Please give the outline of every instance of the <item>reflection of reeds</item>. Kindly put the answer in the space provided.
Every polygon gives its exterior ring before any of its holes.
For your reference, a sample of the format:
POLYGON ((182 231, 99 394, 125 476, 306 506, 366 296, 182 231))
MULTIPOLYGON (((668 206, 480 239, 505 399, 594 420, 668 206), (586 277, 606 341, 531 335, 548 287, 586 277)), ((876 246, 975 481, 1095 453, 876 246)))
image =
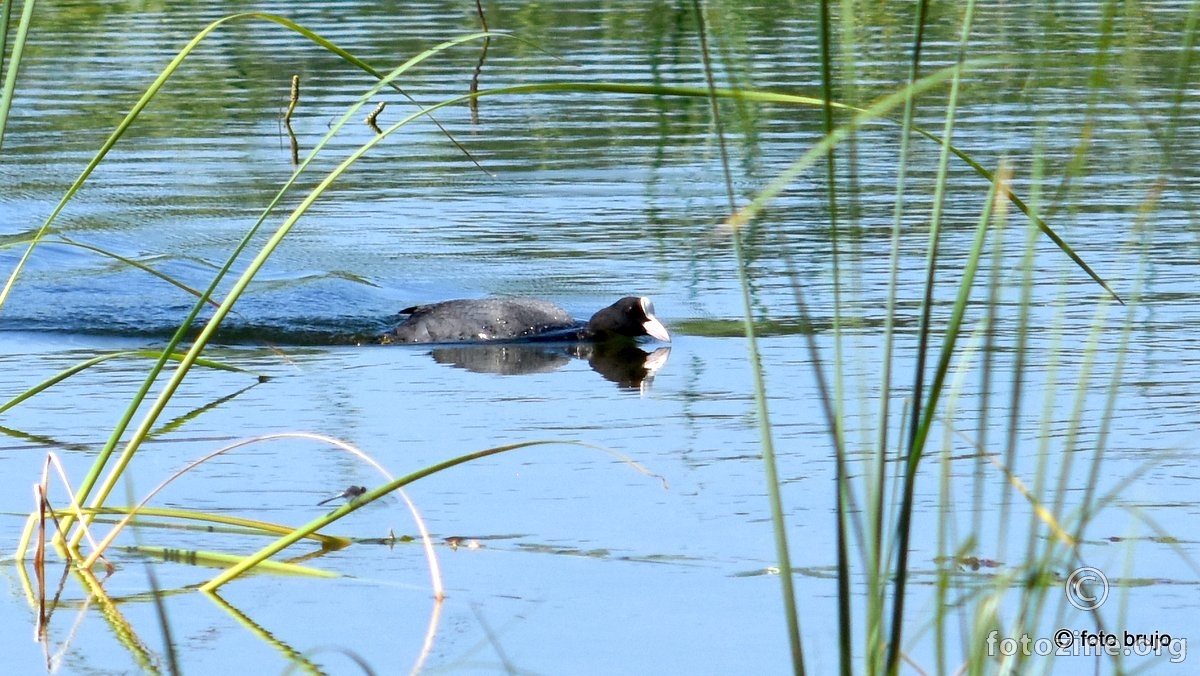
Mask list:
MULTIPOLYGON (((490 43, 490 38, 484 38, 481 44, 480 53, 471 79, 469 91, 471 97, 468 102, 472 124, 479 124, 479 84, 483 68, 485 64, 490 43)), ((482 0, 476 0, 476 10, 483 32, 489 32, 488 22, 482 4, 482 0)))

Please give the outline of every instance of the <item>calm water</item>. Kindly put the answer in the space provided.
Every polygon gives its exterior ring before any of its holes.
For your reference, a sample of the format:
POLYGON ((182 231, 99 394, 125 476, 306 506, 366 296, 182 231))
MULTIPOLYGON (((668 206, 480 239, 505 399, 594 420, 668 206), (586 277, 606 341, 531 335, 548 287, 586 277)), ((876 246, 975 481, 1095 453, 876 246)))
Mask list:
MULTIPOLYGON (((474 167, 431 123, 412 123, 369 154, 308 212, 230 318, 226 341, 208 354, 252 372, 193 371, 130 472, 137 496, 189 462, 238 439, 299 430, 345 439, 399 475, 483 447, 532 440, 585 441, 629 456, 655 477, 594 449, 558 444, 493 456, 418 482, 409 491, 435 536, 477 538, 480 548, 438 548, 448 593, 425 669, 455 671, 772 673, 789 664, 772 540, 735 263, 720 221, 728 206, 708 106, 699 100, 563 93, 483 98, 475 121, 465 105, 440 110, 436 116, 491 174, 474 167), (638 386, 614 381, 578 358, 522 376, 479 372, 426 349, 305 345, 315 336, 373 330, 405 306, 449 297, 536 294, 583 316, 630 292, 651 296, 676 337, 660 370, 638 386)), ((1069 505, 1077 504, 1096 447, 1105 445, 1099 491, 1119 490, 1087 531, 1082 557, 1117 581, 1107 628, 1190 638, 1198 608, 1194 437, 1200 400, 1195 393, 1197 119, 1185 113, 1175 138, 1165 141, 1186 4, 1140 7, 1121 17, 1104 95, 1090 107, 1086 82, 1098 19, 1091 3, 1060 3, 1055 12, 1000 3, 981 9, 975 55, 1025 53, 1026 62, 980 71, 967 83, 955 141, 989 168, 1008 156, 1022 191, 1035 171, 1047 176, 1041 198, 1054 225, 1131 306, 1109 309, 1092 366, 1082 351, 1100 306, 1098 289, 1043 238, 1036 245, 1032 326, 1015 471, 1028 483, 1043 458, 1069 505), (1133 338, 1108 429, 1099 424, 1126 316, 1133 338), (1059 179, 1085 132, 1091 136, 1084 177, 1059 179)), ((169 84, 68 207, 0 313, 0 390, 6 398, 90 356, 161 344, 190 308, 190 296, 154 277, 62 241, 61 236, 136 259, 201 289, 294 168, 280 118, 292 74, 302 75, 302 100, 292 126, 305 153, 374 80, 274 24, 243 22, 217 32, 169 84)), ((42 5, 0 163, 0 242, 34 232, 124 113, 182 45, 231 3, 54 3, 42 5)), ((188 590, 165 597, 173 637, 186 673, 282 671, 297 652, 328 673, 355 673, 349 652, 383 673, 407 673, 418 661, 433 608, 420 547, 361 544, 309 563, 345 575, 332 581, 257 575, 224 588, 225 606, 188 590)), ((834 352, 830 230, 821 169, 796 181, 748 236, 756 315, 767 323, 763 351, 810 670, 824 674, 836 667, 832 454, 788 273, 789 253, 826 361, 834 352)), ((539 45, 498 38, 489 46, 481 88, 557 80, 702 85, 689 11, 655 3, 567 3, 490 5, 490 23, 539 45)), ((994 468, 971 461, 981 386, 976 367, 954 384, 956 417, 937 431, 930 449, 959 459, 929 464, 918 489, 909 633, 913 661, 935 671, 929 632, 940 522, 983 534, 968 554, 1016 566, 1024 560, 1031 510, 994 468), (940 494, 940 469, 954 479, 950 499, 940 494)), ((106 589, 118 607, 92 606, 75 578, 66 580, 46 645, 32 641, 34 617, 14 565, 0 566, 10 602, 0 606, 0 628, 11 673, 106 673, 145 670, 163 644, 140 557, 116 552, 106 589)), ((0 542, 15 543, 48 450, 55 452, 77 484, 144 376, 148 361, 112 359, 0 415, 0 542)), ((873 124, 857 140, 855 230, 845 233, 846 421, 855 459, 873 444, 898 139, 892 126, 873 124)), ((250 445, 204 466, 167 489, 156 503, 301 524, 321 514, 317 501, 348 486, 381 481, 351 456, 309 440, 287 439, 250 445)), ((264 3, 386 70, 440 41, 477 29, 469 3, 348 3, 264 3)), ((814 95, 820 82, 811 9, 719 3, 710 21, 732 59, 723 80, 814 95)), ((727 107, 738 197, 750 197, 819 138, 816 110, 727 107)), ((936 147, 916 141, 903 241, 896 416, 907 396, 936 147)), ((874 6, 862 10, 852 102, 867 103, 903 78, 909 16, 874 6)), ((961 269, 987 187, 960 164, 953 169, 941 263, 950 280, 961 269)), ((481 52, 474 42, 425 62, 401 85, 426 105, 467 92, 481 52)), ((1000 318, 990 446, 1000 450, 1010 394, 1015 312, 1000 318)), ((416 533, 400 502, 356 513, 335 532, 368 539, 416 533)), ((145 545, 245 552, 266 542, 144 529, 135 538, 145 545)), ((374 133, 356 122, 333 141, 302 186, 309 187, 374 133)), ((1024 229, 1010 227, 999 269, 1004 299, 1018 299, 1024 229)), ((210 578, 211 568, 155 564, 159 587, 179 591, 210 578)), ((956 17, 935 18, 930 64, 952 61, 956 17)), ((1094 627, 1078 614, 1046 618, 1039 630, 1094 627)), ((390 125, 412 108, 392 93, 380 122, 390 125)), ((1086 658, 1061 658, 1048 667, 1062 674, 1093 667, 1086 658)), ((938 97, 930 97, 919 124, 940 130, 938 97)), ((267 223, 273 229, 302 195, 296 192, 267 223)), ((0 248, 6 275, 24 248, 0 248)), ((1194 77, 1182 110, 1195 110, 1194 77)))

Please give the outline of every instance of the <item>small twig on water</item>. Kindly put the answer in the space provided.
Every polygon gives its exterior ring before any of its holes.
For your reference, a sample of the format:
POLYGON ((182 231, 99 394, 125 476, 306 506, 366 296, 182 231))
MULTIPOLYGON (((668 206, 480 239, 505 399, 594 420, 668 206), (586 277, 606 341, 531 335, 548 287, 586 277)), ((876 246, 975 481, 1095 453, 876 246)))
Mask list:
POLYGON ((386 102, 380 102, 376 107, 365 119, 366 124, 379 135, 383 132, 377 124, 377 118, 386 107, 386 102))
POLYGON ((289 100, 289 104, 284 116, 284 123, 289 139, 291 154, 291 160, 293 165, 299 165, 299 147, 297 138, 290 124, 291 117, 298 103, 300 91, 300 80, 299 75, 293 75, 292 78, 289 100))
POLYGON ((285 123, 290 127, 290 121, 293 113, 298 103, 300 92, 300 80, 299 75, 292 75, 289 104, 284 116, 285 123))

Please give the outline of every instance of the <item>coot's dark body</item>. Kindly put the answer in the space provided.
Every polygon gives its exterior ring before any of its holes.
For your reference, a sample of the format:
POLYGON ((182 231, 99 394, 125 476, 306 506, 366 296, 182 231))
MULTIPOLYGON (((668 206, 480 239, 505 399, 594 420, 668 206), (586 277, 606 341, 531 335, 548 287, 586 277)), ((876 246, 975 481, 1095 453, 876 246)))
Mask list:
POLYGON ((474 300, 453 300, 407 308, 401 312, 409 316, 383 337, 383 342, 418 343, 488 342, 495 341, 578 341, 603 342, 620 338, 633 339, 644 335, 669 342, 669 333, 653 313, 653 307, 648 298, 630 296, 598 312, 586 323, 574 320, 563 308, 542 300, 523 298, 498 298, 474 300))

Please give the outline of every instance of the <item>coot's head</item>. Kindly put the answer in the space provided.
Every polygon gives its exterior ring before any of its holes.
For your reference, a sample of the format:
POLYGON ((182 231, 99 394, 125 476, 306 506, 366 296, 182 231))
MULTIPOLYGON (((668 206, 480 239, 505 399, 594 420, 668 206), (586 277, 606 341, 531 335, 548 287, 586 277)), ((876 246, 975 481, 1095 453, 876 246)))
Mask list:
POLYGON ((650 336, 661 341, 670 342, 670 336, 666 328, 654 315, 652 302, 648 298, 629 296, 621 299, 612 305, 594 314, 588 322, 587 329, 599 340, 617 337, 637 338, 643 336, 650 336))

